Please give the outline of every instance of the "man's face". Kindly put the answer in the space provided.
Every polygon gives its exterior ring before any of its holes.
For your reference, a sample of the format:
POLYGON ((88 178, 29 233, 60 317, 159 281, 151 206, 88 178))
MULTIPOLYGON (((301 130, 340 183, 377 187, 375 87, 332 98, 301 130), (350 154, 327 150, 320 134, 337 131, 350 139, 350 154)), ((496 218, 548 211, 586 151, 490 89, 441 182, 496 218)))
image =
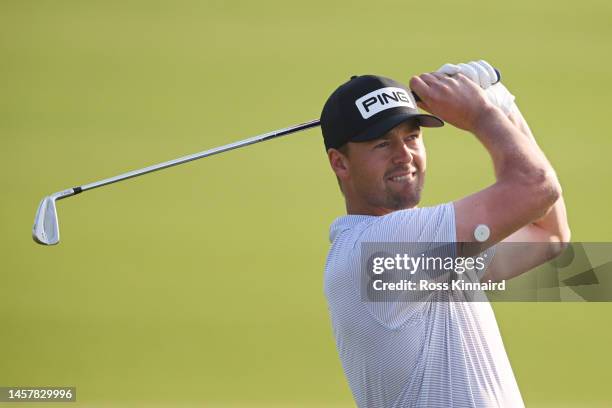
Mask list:
POLYGON ((382 137, 371 141, 355 143, 349 143, 342 158, 343 168, 338 170, 334 164, 334 154, 330 153, 330 160, 335 171, 342 183, 349 213, 381 215, 397 210, 415 207, 420 200, 420 194, 424 184, 426 164, 426 153, 420 129, 413 121, 405 121, 394 128, 382 137))

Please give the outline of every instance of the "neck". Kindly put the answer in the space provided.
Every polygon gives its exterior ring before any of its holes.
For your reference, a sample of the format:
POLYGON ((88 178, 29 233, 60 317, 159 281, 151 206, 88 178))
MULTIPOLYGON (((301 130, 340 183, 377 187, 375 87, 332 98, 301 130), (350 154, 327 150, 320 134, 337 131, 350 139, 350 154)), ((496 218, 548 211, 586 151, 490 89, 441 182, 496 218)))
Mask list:
POLYGON ((346 210, 347 214, 352 215, 359 215, 382 216, 390 213, 396 210, 380 207, 375 207, 368 205, 355 204, 348 200, 346 200, 346 210))

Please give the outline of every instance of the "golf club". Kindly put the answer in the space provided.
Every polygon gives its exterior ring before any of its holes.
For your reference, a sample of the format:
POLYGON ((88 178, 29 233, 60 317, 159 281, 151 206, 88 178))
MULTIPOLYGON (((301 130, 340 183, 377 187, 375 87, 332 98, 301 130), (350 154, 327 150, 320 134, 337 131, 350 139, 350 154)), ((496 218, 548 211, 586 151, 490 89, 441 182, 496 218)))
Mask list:
POLYGON ((320 123, 318 119, 266 133, 239 141, 186 156, 157 164, 98 181, 57 192, 46 197, 41 201, 36 214, 32 232, 34 242, 45 245, 54 245, 58 243, 60 238, 59 227, 56 205, 56 201, 93 189, 160 170, 231 150, 280 137, 318 126, 320 123))
MULTIPOLYGON (((321 122, 318 119, 269 132, 239 141, 186 156, 157 164, 98 181, 57 192, 45 197, 41 202, 36 213, 32 234, 34 241, 43 245, 54 245, 58 243, 60 238, 56 201, 79 194, 83 192, 114 183, 178 165, 235 149, 287 135, 311 128, 319 126, 321 122)), ((496 68, 497 82, 502 78, 499 72, 496 68)), ((413 93, 415 100, 420 101, 420 97, 413 93)))

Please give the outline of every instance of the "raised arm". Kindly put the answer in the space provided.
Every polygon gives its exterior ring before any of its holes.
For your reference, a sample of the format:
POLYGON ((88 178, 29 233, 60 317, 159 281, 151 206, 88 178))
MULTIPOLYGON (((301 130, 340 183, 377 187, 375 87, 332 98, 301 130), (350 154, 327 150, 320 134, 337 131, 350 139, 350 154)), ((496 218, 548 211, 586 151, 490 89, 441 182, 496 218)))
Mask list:
MULTIPOLYGON (((569 243, 571 236, 564 200, 561 195, 544 216, 521 228, 502 241, 506 243, 514 243, 501 246, 496 253, 494 260, 483 277, 483 281, 489 280, 498 281, 511 278, 530 270, 539 265, 559 255, 569 243), (539 243, 533 246, 528 243, 539 243)), ((527 138, 536 141, 526 121, 517 106, 515 104, 508 116, 510 120, 521 132, 527 138)))
MULTIPOLYGON (((527 227, 533 226, 543 230, 537 234, 540 239, 536 242, 541 242, 542 234, 545 234, 544 237, 548 242, 555 242, 568 243, 571 237, 571 233, 567 218, 567 213, 563 197, 561 195, 549 211, 541 218, 535 221, 527 227)), ((522 134, 535 142, 535 139, 524 117, 515 104, 508 117, 515 126, 520 129, 522 134)), ((509 237, 513 242, 534 242, 530 237, 529 231, 523 231, 527 233, 509 237)))
MULTIPOLYGON (((533 138, 526 137, 515 123, 498 108, 488 101, 484 91, 461 73, 451 77, 437 72, 413 77, 410 83, 411 87, 422 99, 421 107, 457 127, 470 132, 479 140, 489 153, 493 162, 496 182, 487 188, 454 202, 457 233, 457 243, 469 243, 475 241, 474 230, 480 223, 489 226, 490 234, 488 239, 480 248, 485 248, 500 242, 518 231, 525 226, 542 219, 561 196, 561 189, 553 169, 533 138)), ((456 157, 456 163, 460 163, 468 158, 456 157)), ((460 245, 459 250, 463 256, 464 247, 460 245)))

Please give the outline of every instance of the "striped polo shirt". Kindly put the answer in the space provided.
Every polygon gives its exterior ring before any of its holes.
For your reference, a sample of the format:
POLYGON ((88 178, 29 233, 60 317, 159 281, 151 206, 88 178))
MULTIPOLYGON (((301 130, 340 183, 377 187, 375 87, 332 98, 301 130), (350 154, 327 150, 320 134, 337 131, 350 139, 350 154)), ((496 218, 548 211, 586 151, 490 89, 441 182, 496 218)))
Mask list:
POLYGON ((433 207, 399 210, 383 216, 349 215, 336 219, 330 229, 331 247, 328 254, 325 270, 324 287, 336 342, 343 368, 356 403, 360 407, 382 408, 387 407, 465 408, 500 407, 520 408, 524 405, 504 347, 493 311, 488 302, 372 302, 363 298, 359 286, 362 281, 361 244, 368 242, 456 242, 456 233, 453 204, 449 203, 433 207))

